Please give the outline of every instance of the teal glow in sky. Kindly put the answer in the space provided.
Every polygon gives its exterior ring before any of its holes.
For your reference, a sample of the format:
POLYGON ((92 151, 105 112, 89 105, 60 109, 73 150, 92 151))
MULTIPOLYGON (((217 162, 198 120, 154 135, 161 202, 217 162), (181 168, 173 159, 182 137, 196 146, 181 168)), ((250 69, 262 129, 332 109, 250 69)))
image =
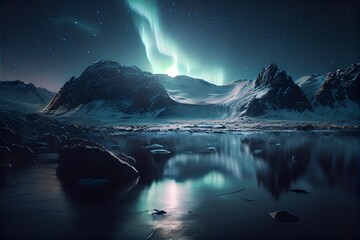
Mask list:
POLYGON ((219 85, 224 84, 225 75, 222 69, 218 67, 205 67, 203 63, 187 52, 185 46, 179 46, 176 41, 167 34, 162 27, 160 17, 155 0, 149 0, 145 1, 139 0, 127 0, 130 7, 133 12, 134 20, 146 52, 147 59, 151 65, 153 73, 164 73, 173 77, 179 75, 187 75, 196 78, 200 78, 219 85))
POLYGON ((327 1, 249 0, 245 1, 219 0, 65 0, 58 1, 49 0, 1 0, 1 55, 0 80, 19 80, 56 91, 73 76, 77 77, 89 66, 98 60, 112 60, 128 66, 136 66, 145 71, 156 73, 167 73, 172 76, 182 74, 203 79, 216 84, 225 84, 234 80, 245 79, 255 79, 263 68, 274 62, 294 79, 315 73, 323 74, 347 67, 360 61, 360 1, 348 0, 327 1))

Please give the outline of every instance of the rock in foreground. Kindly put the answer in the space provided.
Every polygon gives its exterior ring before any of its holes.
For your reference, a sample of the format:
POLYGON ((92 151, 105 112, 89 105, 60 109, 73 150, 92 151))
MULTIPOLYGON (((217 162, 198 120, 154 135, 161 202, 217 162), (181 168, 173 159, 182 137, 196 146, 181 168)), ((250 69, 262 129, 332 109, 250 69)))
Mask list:
POLYGON ((291 222, 298 221, 299 219, 299 217, 286 210, 280 210, 278 211, 269 213, 271 217, 277 221, 284 222, 291 222))
POLYGON ((60 154, 59 165, 57 169, 57 176, 65 183, 74 184, 84 179, 90 179, 97 180, 101 179, 110 181, 111 184, 120 184, 132 181, 138 178, 138 171, 127 163, 118 158, 110 152, 102 148, 90 146, 75 145, 77 146, 67 146, 63 148, 60 154))

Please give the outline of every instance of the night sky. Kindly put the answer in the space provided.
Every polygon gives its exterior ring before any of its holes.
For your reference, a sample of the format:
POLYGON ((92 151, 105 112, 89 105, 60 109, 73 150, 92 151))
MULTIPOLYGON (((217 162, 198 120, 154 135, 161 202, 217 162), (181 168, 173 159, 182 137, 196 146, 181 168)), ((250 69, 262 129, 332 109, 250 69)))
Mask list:
POLYGON ((237 79, 254 79, 264 67, 274 62, 282 69, 286 70, 294 79, 314 73, 324 74, 360 61, 360 4, 358 0, 351 1, 309 0, 305 1, 245 0, 241 1, 189 0, 166 1, 106 0, 63 1, 59 0, 1 0, 1 80, 21 80, 56 91, 72 76, 79 76, 86 67, 99 60, 113 60, 125 65, 135 65, 144 70, 156 73, 183 74, 201 78, 217 84, 221 84, 237 79))

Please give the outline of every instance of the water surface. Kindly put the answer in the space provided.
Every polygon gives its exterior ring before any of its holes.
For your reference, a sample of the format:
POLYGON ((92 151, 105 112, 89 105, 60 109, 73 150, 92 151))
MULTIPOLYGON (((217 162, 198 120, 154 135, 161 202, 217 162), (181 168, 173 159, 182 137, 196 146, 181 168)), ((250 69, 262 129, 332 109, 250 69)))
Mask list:
POLYGON ((86 238, 119 239, 230 239, 250 238, 267 239, 271 238, 284 239, 356 239, 360 237, 360 197, 359 193, 360 173, 360 137, 356 134, 332 133, 305 133, 283 132, 278 133, 224 134, 131 134, 96 137, 98 141, 114 152, 121 151, 137 159, 139 171, 143 174, 138 184, 127 193, 122 192, 109 196, 89 196, 85 199, 68 192, 63 189, 55 174, 56 164, 47 162, 15 173, 5 187, 0 190, 1 203, 0 210, 2 239, 15 238, 73 239, 86 238), (285 208, 300 217, 299 222, 289 223, 275 222, 268 213, 285 208), (153 155, 145 145, 159 144, 172 153, 168 155, 153 155), (154 208, 167 211, 165 215, 156 215, 152 214, 154 208), (295 193, 291 189, 305 189, 309 194, 295 193), (203 150, 212 146, 218 151, 209 153, 203 150))

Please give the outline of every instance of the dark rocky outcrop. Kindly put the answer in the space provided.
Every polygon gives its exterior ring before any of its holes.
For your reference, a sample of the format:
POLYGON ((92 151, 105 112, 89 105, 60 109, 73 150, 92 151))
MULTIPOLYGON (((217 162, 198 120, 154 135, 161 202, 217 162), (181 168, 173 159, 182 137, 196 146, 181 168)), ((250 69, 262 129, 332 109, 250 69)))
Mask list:
POLYGON ((97 180, 102 179, 116 185, 126 183, 138 178, 138 174, 137 170, 126 162, 120 159, 110 152, 103 148, 92 146, 74 145, 76 146, 67 146, 62 149, 60 153, 59 165, 57 169, 57 174, 60 180, 64 183, 71 184, 75 184, 79 181, 85 179, 90 179, 97 180))
POLYGON ((45 109, 45 111, 50 112, 55 111, 60 109, 65 111, 73 109, 84 104, 89 104, 96 101, 103 101, 102 104, 125 113, 143 113, 150 112, 174 105, 175 103, 168 95, 166 91, 153 74, 145 72, 136 67, 127 67, 111 61, 99 61, 86 69, 79 78, 71 78, 60 90, 45 109))
POLYGON ((35 154, 51 153, 55 152, 55 148, 54 150, 48 143, 42 142, 35 142, 35 143, 31 145, 31 149, 33 150, 35 154))
POLYGON ((344 69, 340 69, 335 72, 328 73, 325 77, 324 82, 320 89, 315 94, 315 104, 322 106, 328 106, 333 108, 337 106, 345 106, 348 100, 357 103, 360 107, 360 63, 356 63, 358 64, 353 64, 349 67, 344 69))
POLYGON ((62 146, 62 142, 60 138, 56 135, 49 133, 46 134, 40 137, 37 141, 40 142, 47 143, 51 148, 55 150, 60 148, 62 146))
POLYGON ((311 104, 302 91, 293 81, 290 76, 287 75, 285 71, 280 71, 275 64, 272 64, 264 69, 260 74, 255 81, 253 90, 252 91, 257 94, 248 102, 242 105, 238 108, 238 112, 244 112, 244 115, 256 117, 264 114, 270 111, 286 110, 291 111, 303 112, 306 110, 312 110, 311 104))
POLYGON ((33 165, 35 163, 35 159, 33 150, 29 147, 15 144, 11 144, 9 148, 10 148, 12 155, 12 165, 16 168, 21 168, 33 165))
POLYGON ((11 152, 9 148, 4 146, 0 146, 0 186, 4 184, 7 180, 12 169, 12 164, 11 166, 12 160, 11 152))
POLYGON ((8 144, 20 144, 21 142, 21 136, 13 131, 11 128, 7 127, 1 127, 0 130, 0 138, 6 142, 8 144))
POLYGON ((105 147, 102 145, 91 140, 80 138, 71 138, 63 145, 68 146, 75 146, 79 145, 81 146, 96 147, 105 150, 105 147))

